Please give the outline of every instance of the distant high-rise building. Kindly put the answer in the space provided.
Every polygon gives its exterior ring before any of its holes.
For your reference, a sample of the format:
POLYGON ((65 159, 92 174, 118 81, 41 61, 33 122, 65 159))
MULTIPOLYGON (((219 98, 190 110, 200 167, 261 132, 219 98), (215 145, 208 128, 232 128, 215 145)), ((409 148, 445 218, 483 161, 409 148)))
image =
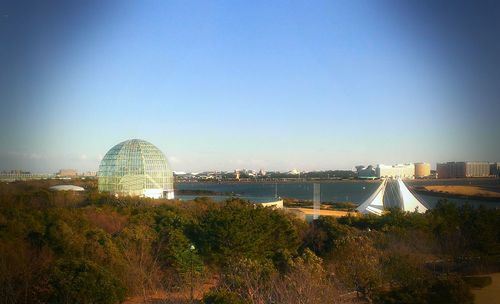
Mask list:
POLYGON ((438 176, 438 178, 454 178, 477 177, 488 177, 490 174, 490 167, 489 163, 485 162, 449 162, 445 163, 438 163, 436 167, 438 176))
POLYGON ((436 166, 437 174, 439 179, 448 178, 461 178, 465 177, 465 163, 463 162, 449 162, 445 163, 438 163, 436 166))
POLYGON ((466 169, 466 174, 465 172, 466 177, 488 177, 490 174, 490 167, 488 162, 467 162, 465 163, 466 169))
POLYGON ((427 177, 431 175, 431 167, 429 163, 415 163, 415 178, 420 178, 427 177))

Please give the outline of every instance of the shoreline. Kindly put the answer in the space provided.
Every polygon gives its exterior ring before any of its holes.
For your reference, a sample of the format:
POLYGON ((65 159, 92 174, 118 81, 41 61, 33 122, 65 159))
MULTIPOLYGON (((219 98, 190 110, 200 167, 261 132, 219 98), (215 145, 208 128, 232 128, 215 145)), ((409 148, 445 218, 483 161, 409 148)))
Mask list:
POLYGON ((496 177, 467 177, 465 178, 420 178, 410 179, 411 182, 427 182, 429 181, 446 182, 457 181, 455 182, 468 181, 494 181, 498 181, 500 184, 500 178, 496 177))
MULTIPOLYGON (((258 180, 252 179, 236 181, 238 180, 220 180, 216 181, 206 180, 201 181, 199 180, 193 180, 175 181, 175 184, 283 184, 306 183, 343 183, 347 182, 364 183, 379 183, 382 179, 314 179, 296 178, 298 179, 291 178, 289 179, 286 178, 282 179, 270 179, 258 180)), ((458 183, 465 182, 497 181, 500 185, 500 178, 494 177, 478 177, 476 178, 470 177, 468 178, 457 178, 435 179, 418 178, 405 180, 411 183, 446 182, 452 182, 454 181, 458 183)))

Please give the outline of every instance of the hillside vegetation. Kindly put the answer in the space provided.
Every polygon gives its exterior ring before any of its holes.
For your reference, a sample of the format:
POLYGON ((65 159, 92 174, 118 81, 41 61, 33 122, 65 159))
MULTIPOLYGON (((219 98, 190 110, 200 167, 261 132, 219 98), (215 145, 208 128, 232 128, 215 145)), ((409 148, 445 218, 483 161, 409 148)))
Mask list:
POLYGON ((160 292, 163 296, 163 303, 188 303, 192 284, 196 300, 201 303, 418 303, 472 303, 473 297, 462 276, 498 271, 500 251, 500 211, 467 206, 459 207, 445 201, 425 214, 404 213, 395 209, 380 217, 364 216, 335 218, 321 217, 309 224, 283 211, 261 208, 240 200, 230 200, 220 204, 204 198, 189 202, 114 197, 97 193, 94 181, 82 183, 88 191, 81 193, 48 191, 49 181, 0 184, 0 303, 119 303, 131 298, 147 301, 160 292))

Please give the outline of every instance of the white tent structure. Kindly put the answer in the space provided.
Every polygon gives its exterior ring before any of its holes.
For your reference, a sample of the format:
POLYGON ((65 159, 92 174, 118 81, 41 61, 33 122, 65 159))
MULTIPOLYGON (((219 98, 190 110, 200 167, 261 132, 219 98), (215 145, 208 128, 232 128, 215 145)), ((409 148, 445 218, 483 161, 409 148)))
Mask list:
POLYGON ((391 192, 397 191, 397 193, 386 193, 386 188, 388 183, 388 179, 384 179, 381 184, 373 194, 355 210, 361 213, 366 214, 370 213, 377 215, 382 215, 384 210, 384 196, 391 195, 391 200, 397 200, 397 205, 399 205, 403 211, 424 213, 428 210, 422 203, 408 188, 402 180, 399 178, 396 180, 397 190, 393 187, 391 192))

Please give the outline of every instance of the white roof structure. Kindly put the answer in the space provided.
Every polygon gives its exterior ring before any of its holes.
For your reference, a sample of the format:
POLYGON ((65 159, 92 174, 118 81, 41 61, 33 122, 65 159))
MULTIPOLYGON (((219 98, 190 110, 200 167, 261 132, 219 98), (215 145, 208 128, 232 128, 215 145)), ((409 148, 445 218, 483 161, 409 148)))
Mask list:
POLYGON ((49 188, 50 190, 59 191, 82 191, 86 190, 82 187, 73 185, 57 185, 49 188))

